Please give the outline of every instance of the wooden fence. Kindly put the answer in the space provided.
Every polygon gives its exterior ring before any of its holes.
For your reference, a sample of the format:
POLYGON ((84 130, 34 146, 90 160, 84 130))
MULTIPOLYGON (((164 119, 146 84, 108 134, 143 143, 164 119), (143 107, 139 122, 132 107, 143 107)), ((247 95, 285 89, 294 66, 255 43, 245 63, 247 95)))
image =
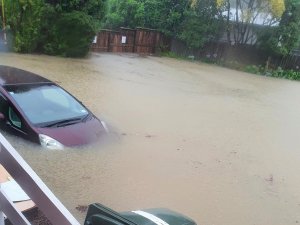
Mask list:
POLYGON ((119 31, 107 30, 101 30, 95 38, 94 42, 91 47, 91 50, 95 52, 123 52, 132 53, 145 54, 150 55, 160 53, 161 49, 168 45, 168 39, 157 30, 141 28, 131 29, 121 27, 119 31))
MULTIPOLYGON (((198 59, 205 61, 217 63, 227 65, 231 67, 239 69, 248 65, 256 65, 265 66, 270 56, 264 51, 259 49, 254 46, 248 45, 229 45, 223 42, 214 42, 206 44, 203 48, 198 49, 188 48, 186 44, 179 40, 173 39, 171 43, 170 51, 180 56, 193 58, 198 59)), ((291 69, 299 71, 300 67, 300 51, 294 50, 289 56, 283 57, 278 57, 274 56, 270 59, 269 64, 270 67, 275 69, 279 67, 286 69, 291 69)))

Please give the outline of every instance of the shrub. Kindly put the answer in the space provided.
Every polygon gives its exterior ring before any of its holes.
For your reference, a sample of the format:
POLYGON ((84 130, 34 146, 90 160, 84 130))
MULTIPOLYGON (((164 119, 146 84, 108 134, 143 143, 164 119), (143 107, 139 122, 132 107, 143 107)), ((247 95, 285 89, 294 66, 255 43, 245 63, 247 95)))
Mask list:
POLYGON ((287 70, 285 71, 280 68, 280 69, 279 73, 278 71, 274 71, 274 74, 278 77, 280 76, 281 77, 292 80, 300 80, 300 72, 298 71, 291 70, 287 70))
POLYGON ((256 74, 261 74, 261 67, 254 65, 249 65, 245 67, 244 70, 246 72, 256 74))
POLYGON ((272 69, 266 70, 261 66, 249 65, 245 67, 244 70, 246 72, 257 74, 274 77, 281 78, 283 78, 293 80, 300 80, 300 71, 288 70, 284 70, 280 67, 279 67, 276 69, 270 70, 272 69))
POLYGON ((13 47, 14 51, 18 52, 27 53, 33 52, 36 48, 40 32, 41 24, 41 10, 43 7, 43 0, 32 0, 30 1, 7 1, 6 5, 7 26, 6 28, 11 31, 12 37, 12 41, 14 45, 13 47))
POLYGON ((104 9, 102 0, 70 1, 55 1, 31 0, 29 1, 7 1, 6 7, 7 17, 7 27, 11 29, 13 49, 17 52, 27 53, 34 52, 44 53, 52 55, 58 55, 70 57, 84 57, 88 52, 94 36, 96 32, 96 23, 99 23, 104 9))
POLYGON ((187 58, 177 54, 171 51, 166 51, 168 52, 163 52, 162 51, 161 56, 166 57, 178 59, 187 59, 187 58))
POLYGON ((51 29, 50 34, 46 42, 43 47, 45 53, 52 55, 59 55, 69 57, 83 57, 88 53, 90 45, 94 37, 96 30, 94 22, 92 18, 88 15, 82 12, 76 11, 68 13, 63 13, 55 22, 51 29))

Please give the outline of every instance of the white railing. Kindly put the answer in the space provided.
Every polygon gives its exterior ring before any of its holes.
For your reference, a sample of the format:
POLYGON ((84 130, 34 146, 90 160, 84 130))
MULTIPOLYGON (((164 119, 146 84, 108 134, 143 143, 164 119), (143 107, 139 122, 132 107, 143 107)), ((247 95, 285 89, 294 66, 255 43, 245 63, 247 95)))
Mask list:
MULTIPOLYGON (((11 145, 3 136, 4 135, 0 134, 0 163, 8 172, 14 179, 22 188, 31 199, 43 213, 53 225, 79 225, 79 223, 72 215, 64 206, 54 195, 38 176, 11 145)), ((24 216, 14 205, 8 198, 5 193, 1 191, 1 185, 0 188, 0 225, 4 225, 3 212, 13 225, 26 225, 30 224, 24 216)))

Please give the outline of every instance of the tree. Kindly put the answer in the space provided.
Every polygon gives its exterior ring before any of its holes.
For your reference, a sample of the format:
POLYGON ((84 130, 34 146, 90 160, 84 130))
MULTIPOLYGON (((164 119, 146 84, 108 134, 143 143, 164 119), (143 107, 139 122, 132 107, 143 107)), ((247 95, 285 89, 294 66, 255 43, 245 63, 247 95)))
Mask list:
POLYGON ((107 2, 107 7, 106 5, 107 10, 106 15, 104 19, 103 27, 111 29, 116 29, 120 27, 125 27, 134 28, 138 26, 144 26, 144 7, 143 3, 137 0, 111 0, 107 2))
POLYGON ((14 38, 13 43, 14 41, 14 50, 18 52, 24 52, 22 53, 32 52, 36 49, 37 41, 39 37, 41 26, 41 10, 43 6, 43 0, 16 0, 14 1, 6 1, 5 8, 6 15, 8 28, 11 31, 14 38))
POLYGON ((209 0, 200 0, 202 1, 192 2, 191 8, 188 8, 185 13, 184 21, 180 24, 180 31, 178 35, 179 39, 183 40, 189 47, 194 48, 198 48, 203 47, 203 45, 210 41, 214 40, 218 37, 223 33, 222 24, 223 26, 223 17, 220 11, 218 6, 218 2, 213 2, 209 0))
POLYGON ((83 12, 92 17, 100 21, 104 16, 105 12, 104 7, 104 1, 100 0, 45 0, 45 3, 50 5, 54 7, 57 12, 65 12, 65 13, 74 11, 78 11, 83 12))
POLYGON ((189 8, 190 2, 186 0, 143 0, 145 11, 145 27, 156 29, 160 30, 160 31, 169 36, 176 36, 178 33, 180 28, 180 24, 184 21, 186 9, 189 8))
POLYGON ((71 11, 73 12, 63 13, 59 19, 57 20, 55 25, 58 32, 57 35, 57 45, 55 46, 58 54, 63 56, 72 57, 80 57, 85 56, 88 52, 96 31, 92 17, 83 12, 75 11, 71 11))
POLYGON ((32 52, 36 51, 47 54, 68 56, 73 57, 81 57, 87 54, 89 47, 96 32, 97 25, 104 16, 104 4, 103 0, 15 0, 13 1, 6 1, 6 7, 7 23, 12 33, 14 41, 14 49, 18 52, 32 52))
POLYGON ((221 0, 217 0, 220 2, 218 4, 224 6, 224 15, 226 15, 227 21, 227 38, 229 43, 240 44, 250 44, 254 45, 257 40, 257 33, 254 27, 258 25, 265 26, 272 26, 278 23, 285 8, 284 0, 221 0))
POLYGON ((280 21, 279 25, 271 28, 267 30, 261 35, 259 39, 261 48, 265 49, 271 54, 283 56, 287 56, 291 51, 299 45, 300 37, 300 3, 295 0, 286 0, 286 5, 285 10, 280 21))
MULTIPOLYGON (((82 1, 56 1, 52 0, 47 2, 44 6, 42 13, 41 26, 41 33, 38 44, 37 50, 52 55, 60 55, 70 57, 83 57, 88 53, 90 45, 97 30, 98 26, 96 25, 100 23, 98 19, 100 15, 93 9, 89 9, 91 5, 97 5, 101 6, 103 2, 98 0, 82 1)), ((99 11, 103 11, 103 9, 99 9, 99 11)))
POLYGON ((69 57, 83 57, 88 53, 90 45, 94 37, 96 30, 96 26, 94 21, 92 17, 83 12, 75 11, 60 13, 58 14, 53 7, 47 7, 43 8, 45 13, 42 19, 43 25, 41 29, 41 34, 39 39, 37 51, 45 53, 51 55, 59 55, 69 57))

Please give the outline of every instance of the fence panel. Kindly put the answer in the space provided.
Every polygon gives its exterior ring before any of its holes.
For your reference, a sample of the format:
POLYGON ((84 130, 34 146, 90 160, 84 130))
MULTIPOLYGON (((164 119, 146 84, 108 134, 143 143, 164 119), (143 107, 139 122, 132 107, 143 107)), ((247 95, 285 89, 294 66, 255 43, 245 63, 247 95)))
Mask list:
POLYGON ((122 48, 122 52, 134 52, 135 42, 135 35, 136 31, 132 29, 121 28, 121 32, 120 30, 121 36, 121 41, 118 43, 121 43, 122 48), (125 37, 125 41, 124 39, 125 37))
POLYGON ((156 30, 141 28, 133 29, 123 28, 118 31, 106 30, 102 30, 97 34, 96 43, 92 43, 91 50, 95 52, 131 52, 141 54, 154 54, 160 51, 160 47, 163 45, 168 45, 168 39, 164 38, 162 34, 156 30))
POLYGON ((140 54, 154 54, 157 50, 158 46, 159 48, 160 36, 161 34, 155 30, 146 29, 142 29, 138 28, 136 32, 136 36, 135 51, 136 52, 140 54))
POLYGON ((109 43, 110 31, 108 30, 103 30, 97 34, 96 39, 96 43, 93 43, 91 47, 91 50, 97 52, 108 52, 109 50, 109 43))
POLYGON ((122 46, 120 45, 122 38, 121 34, 118 32, 110 32, 109 45, 108 50, 109 48, 109 52, 122 52, 122 46))

